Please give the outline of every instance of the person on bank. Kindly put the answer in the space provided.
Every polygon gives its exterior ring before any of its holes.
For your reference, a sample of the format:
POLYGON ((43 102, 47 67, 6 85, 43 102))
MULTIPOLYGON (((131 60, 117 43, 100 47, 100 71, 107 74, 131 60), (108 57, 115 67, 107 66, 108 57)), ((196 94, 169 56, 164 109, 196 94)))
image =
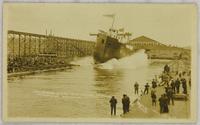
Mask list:
POLYGON ((168 113, 169 112, 168 103, 168 98, 166 94, 164 94, 163 99, 163 113, 168 113))
POLYGON ((138 94, 139 86, 139 85, 136 81, 134 85, 135 94, 138 94))
POLYGON ((113 115, 113 111, 115 116, 116 114, 116 110, 117 100, 113 95, 112 97, 109 102, 110 102, 111 110, 111 115, 113 115))
POLYGON ((126 112, 126 95, 124 93, 122 100, 123 113, 124 115, 126 112))
POLYGON ((171 83, 170 85, 173 91, 174 94, 176 90, 175 86, 175 83, 173 79, 172 78, 171 83))
POLYGON ((165 112, 164 111, 164 95, 161 95, 161 97, 159 99, 160 112, 161 113, 165 112))
POLYGON ((176 81, 175 80, 176 93, 179 93, 180 87, 180 81, 178 77, 176 81))
POLYGON ((172 88, 173 87, 169 87, 167 93, 166 94, 168 98, 168 105, 170 105, 170 100, 172 103, 173 106, 174 104, 174 92, 172 88))
POLYGON ((145 86, 144 94, 148 94, 149 90, 149 86, 147 82, 145 86))
POLYGON ((161 97, 159 98, 160 112, 161 113, 168 113, 169 112, 168 103, 168 99, 166 95, 167 94, 165 94, 161 95, 161 97))
POLYGON ((170 71, 170 67, 166 64, 164 67, 164 73, 169 73, 170 71))
POLYGON ((185 78, 182 78, 181 80, 183 91, 184 94, 187 94, 187 83, 186 85, 187 82, 185 78))
POLYGON ((123 114, 127 113, 128 112, 129 112, 130 98, 126 95, 124 93, 122 100, 123 110, 123 114))
POLYGON ((153 79, 152 84, 152 88, 156 88, 157 87, 157 83, 156 83, 155 79, 153 79))
POLYGON ((130 104, 130 99, 126 94, 126 99, 127 107, 126 105, 127 109, 127 112, 129 112, 130 104))
POLYGON ((156 106, 156 99, 157 97, 155 91, 151 93, 152 102, 152 106, 156 106))
POLYGON ((188 83, 189 81, 189 86, 191 89, 191 79, 190 77, 188 83))

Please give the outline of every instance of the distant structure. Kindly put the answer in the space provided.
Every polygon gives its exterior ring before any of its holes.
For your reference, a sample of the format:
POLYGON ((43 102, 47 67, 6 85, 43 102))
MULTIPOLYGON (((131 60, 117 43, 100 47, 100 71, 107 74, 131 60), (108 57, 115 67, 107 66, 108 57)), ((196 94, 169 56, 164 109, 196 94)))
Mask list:
POLYGON ((150 59, 176 59, 181 58, 190 59, 190 49, 188 49, 172 46, 168 46, 157 41, 152 39, 145 36, 141 36, 134 39, 130 40, 128 44, 133 46, 134 48, 139 50, 140 49, 144 49, 146 54, 147 54, 149 60, 150 59))

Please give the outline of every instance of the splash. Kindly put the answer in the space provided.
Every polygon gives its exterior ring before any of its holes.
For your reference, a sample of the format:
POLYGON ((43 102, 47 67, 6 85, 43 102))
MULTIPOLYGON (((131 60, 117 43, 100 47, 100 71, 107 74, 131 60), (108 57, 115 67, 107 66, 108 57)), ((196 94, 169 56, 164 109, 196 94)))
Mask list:
POLYGON ((110 60, 107 61, 107 62, 95 65, 94 65, 94 61, 92 57, 86 57, 80 58, 71 62, 71 64, 82 66, 91 66, 95 66, 95 68, 104 69, 131 69, 129 68, 133 69, 145 66, 149 63, 148 62, 147 56, 144 51, 146 50, 139 50, 139 51, 135 53, 132 55, 122 58, 118 60, 114 58, 110 60))
POLYGON ((119 65, 119 61, 118 60, 114 58, 115 59, 108 60, 107 62, 95 65, 95 68, 104 69, 113 69, 118 66, 116 65, 119 65))
POLYGON ((133 68, 133 69, 141 67, 148 65, 148 61, 147 56, 144 52, 146 50, 139 50, 139 51, 130 56, 125 57, 118 60, 116 59, 112 59, 106 62, 106 63, 99 64, 95 67, 102 69, 128 69, 133 68))

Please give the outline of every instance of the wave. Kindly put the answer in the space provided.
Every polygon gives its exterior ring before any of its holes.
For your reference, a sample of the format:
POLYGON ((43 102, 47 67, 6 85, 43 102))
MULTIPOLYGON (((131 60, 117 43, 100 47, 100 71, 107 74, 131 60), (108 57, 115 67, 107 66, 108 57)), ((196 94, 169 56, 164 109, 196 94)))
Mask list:
POLYGON ((101 64, 97 64, 96 67, 96 68, 105 69, 128 69, 133 68, 133 69, 141 67, 148 65, 148 61, 147 56, 145 53, 145 50, 139 50, 139 51, 135 53, 132 55, 122 58, 117 60, 118 59, 113 59, 109 60, 106 62, 101 64))

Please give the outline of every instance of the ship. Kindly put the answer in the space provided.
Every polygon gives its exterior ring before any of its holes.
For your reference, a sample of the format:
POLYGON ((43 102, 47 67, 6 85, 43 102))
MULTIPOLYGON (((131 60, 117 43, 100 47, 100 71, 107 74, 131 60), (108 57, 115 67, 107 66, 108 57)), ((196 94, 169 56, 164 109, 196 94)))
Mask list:
POLYGON ((94 60, 95 64, 97 64, 104 63, 113 58, 118 59, 125 57, 132 54, 136 51, 133 47, 133 46, 128 44, 129 39, 132 34, 129 32, 125 32, 123 27, 118 29, 114 28, 113 27, 115 19, 115 14, 111 14, 109 15, 103 15, 105 16, 113 19, 111 27, 107 32, 102 30, 99 30, 99 33, 95 34, 89 34, 92 36, 96 35, 96 43, 93 55, 94 60))

